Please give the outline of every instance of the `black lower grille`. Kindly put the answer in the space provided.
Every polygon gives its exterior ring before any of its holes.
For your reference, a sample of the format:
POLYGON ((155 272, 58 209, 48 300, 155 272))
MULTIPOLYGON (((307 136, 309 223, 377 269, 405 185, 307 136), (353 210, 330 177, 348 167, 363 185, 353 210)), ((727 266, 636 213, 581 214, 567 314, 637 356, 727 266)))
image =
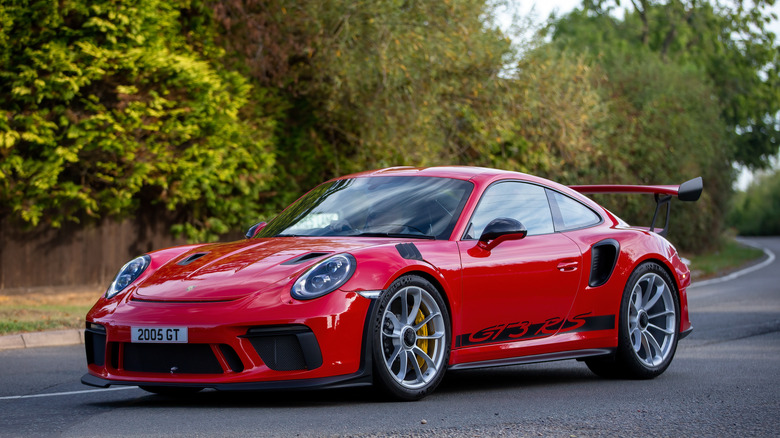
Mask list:
POLYGON ((322 358, 320 349, 314 333, 306 326, 275 326, 273 327, 258 327, 250 329, 244 337, 248 339, 264 363, 271 369, 277 371, 309 370, 314 369, 322 365, 322 358))
POLYGON ((253 338, 250 341, 266 365, 273 370, 281 371, 300 370, 306 369, 306 365, 302 351, 295 335, 278 336, 253 338))
POLYGON ((123 368, 128 371, 139 372, 148 372, 178 374, 222 374, 223 370, 209 344, 140 344, 124 343, 123 368))
POLYGON ((224 344, 219 345, 220 350, 228 365, 233 372, 241 372, 244 370, 244 366, 240 358, 233 348, 228 345, 224 344))

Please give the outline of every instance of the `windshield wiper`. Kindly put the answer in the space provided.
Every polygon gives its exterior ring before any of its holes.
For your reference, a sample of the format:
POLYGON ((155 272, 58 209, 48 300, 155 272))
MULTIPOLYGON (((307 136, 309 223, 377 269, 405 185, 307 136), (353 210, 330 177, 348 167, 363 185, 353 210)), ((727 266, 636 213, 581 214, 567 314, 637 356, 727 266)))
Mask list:
POLYGON ((402 238, 412 238, 421 239, 434 240, 437 238, 434 236, 417 234, 405 233, 397 233, 375 232, 365 232, 349 236, 362 237, 379 237, 402 238))

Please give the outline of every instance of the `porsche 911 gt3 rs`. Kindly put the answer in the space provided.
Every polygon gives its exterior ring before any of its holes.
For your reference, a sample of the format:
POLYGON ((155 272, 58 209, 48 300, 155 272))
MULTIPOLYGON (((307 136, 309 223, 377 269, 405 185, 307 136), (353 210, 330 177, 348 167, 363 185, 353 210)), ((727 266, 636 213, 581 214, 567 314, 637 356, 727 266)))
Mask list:
POLYGON ((596 374, 609 377, 652 378, 667 370, 679 340, 691 332, 686 291, 691 282, 688 268, 664 236, 666 229, 656 227, 656 218, 668 213, 672 197, 695 202, 703 189, 700 177, 679 185, 565 186, 523 173, 471 167, 408 168, 402 166, 346 176, 318 185, 270 221, 252 226, 243 241, 183 246, 150 252, 127 263, 88 314, 85 338, 88 369, 81 382, 91 386, 136 385, 153 392, 184 392, 210 388, 221 390, 291 389, 376 384, 398 399, 417 400, 434 391, 447 370, 580 358, 596 374), (632 227, 582 193, 652 193, 658 203, 651 227, 632 227))

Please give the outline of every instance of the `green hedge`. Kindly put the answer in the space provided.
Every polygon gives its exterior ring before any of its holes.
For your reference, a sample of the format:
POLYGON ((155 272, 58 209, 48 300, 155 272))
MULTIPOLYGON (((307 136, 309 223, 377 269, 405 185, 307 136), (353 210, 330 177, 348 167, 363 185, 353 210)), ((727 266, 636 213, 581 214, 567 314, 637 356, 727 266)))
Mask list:
POLYGON ((148 0, 133 1, 53 0, 6 2, 0 10, 0 53, 0 111, 0 203, 2 215, 30 228, 39 225, 59 226, 64 222, 133 215, 143 201, 175 212, 182 219, 176 229, 191 238, 208 238, 245 224, 260 213, 255 201, 271 177, 274 157, 270 144, 274 123, 242 116, 241 111, 256 94, 247 79, 223 68, 220 61, 222 51, 211 42, 211 28, 195 26, 184 18, 194 12, 188 1, 148 0), (198 35, 198 45, 189 42, 193 33, 198 35))

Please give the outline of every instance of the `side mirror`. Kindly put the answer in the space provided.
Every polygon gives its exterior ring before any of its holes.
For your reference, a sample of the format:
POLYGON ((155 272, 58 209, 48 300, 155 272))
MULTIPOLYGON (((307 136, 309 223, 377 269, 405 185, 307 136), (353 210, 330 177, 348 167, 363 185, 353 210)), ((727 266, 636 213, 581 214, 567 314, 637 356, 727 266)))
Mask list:
POLYGON ((256 236, 259 231, 265 227, 267 223, 265 222, 259 222, 249 228, 245 235, 245 238, 250 239, 256 236))
POLYGON ((527 230, 521 222, 511 218, 497 218, 490 222, 485 228, 479 239, 478 246, 485 250, 491 250, 500 243, 507 240, 517 240, 525 238, 527 234, 527 230))

